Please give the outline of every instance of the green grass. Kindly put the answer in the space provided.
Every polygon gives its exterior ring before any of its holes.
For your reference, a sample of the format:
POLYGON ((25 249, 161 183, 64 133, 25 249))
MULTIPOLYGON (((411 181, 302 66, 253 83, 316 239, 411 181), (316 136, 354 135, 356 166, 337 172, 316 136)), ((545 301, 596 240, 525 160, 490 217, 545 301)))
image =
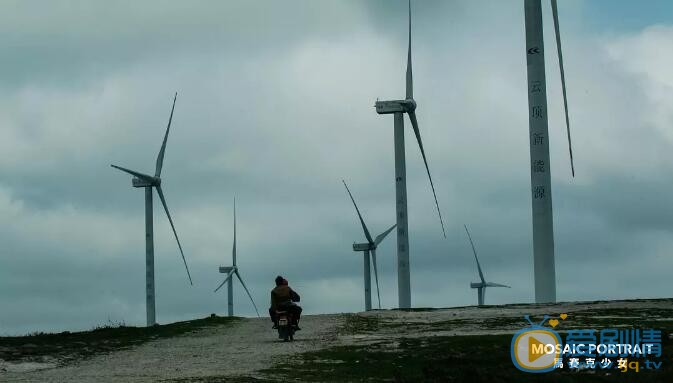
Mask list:
POLYGON ((345 318, 345 324, 337 331, 339 335, 347 335, 356 334, 371 333, 379 331, 382 322, 379 318, 371 316, 363 316, 355 314, 344 314, 345 318))
POLYGON ((527 322, 522 318, 510 318, 458 319, 427 323, 392 322, 388 319, 372 316, 349 315, 339 331, 340 335, 380 335, 383 329, 400 335, 370 344, 359 344, 333 347, 300 355, 262 371, 269 381, 346 382, 386 381, 393 382, 483 382, 494 383, 525 382, 582 382, 643 382, 654 383, 673 382, 673 341, 668 336, 673 328, 673 320, 659 321, 655 319, 673 318, 671 310, 646 309, 624 310, 597 309, 584 311, 570 312, 568 319, 556 328, 561 331, 573 328, 593 328, 598 329, 622 325, 644 328, 649 327, 663 330, 662 339, 663 356, 661 370, 622 373, 617 370, 604 370, 580 371, 565 369, 542 374, 534 374, 522 372, 515 368, 510 357, 511 335, 445 336, 422 336, 429 331, 444 331, 467 326, 488 330, 516 327, 527 327, 527 322), (404 337, 410 330, 417 337, 404 337), (618 318, 595 318, 613 316, 618 318))
POLYGON ((212 316, 207 318, 148 327, 116 326, 102 326, 89 331, 78 332, 46 333, 38 333, 26 336, 14 337, 0 337, 0 359, 7 361, 38 361, 45 357, 56 358, 62 364, 84 359, 99 354, 136 346, 152 340, 178 336, 207 327, 229 325, 238 319, 236 318, 212 316))
POLYGON ((589 327, 594 328, 603 328, 624 326, 644 328, 655 328, 670 332, 673 332, 673 310, 668 309, 642 308, 634 308, 627 311, 619 309, 593 309, 571 313, 567 324, 573 328, 585 328, 589 327))
MULTIPOLYGON (((673 333, 673 309, 643 308, 636 308, 627 310, 610 308, 602 308, 600 309, 587 309, 567 312, 570 316, 565 320, 561 320, 557 330, 562 331, 570 329, 589 328, 597 329, 623 327, 654 328, 673 333)), ((365 317, 357 318, 357 315, 353 315, 347 319, 347 327, 352 327, 360 333, 376 332, 380 328, 390 332, 413 332, 417 333, 443 331, 449 331, 470 328, 481 330, 510 330, 514 328, 523 327, 528 324, 523 317, 515 316, 446 319, 441 321, 429 322, 405 322, 389 318, 365 317), (350 321, 357 321, 351 324, 350 321)), ((542 316, 536 316, 530 319, 536 323, 542 320, 542 316)), ((559 318, 553 314, 550 319, 559 318)))
POLYGON ((331 382, 385 381, 396 382, 470 382, 474 383, 545 382, 668 382, 673 381, 673 345, 668 339, 663 346, 664 352, 662 370, 656 372, 622 373, 612 369, 609 376, 605 371, 596 370, 592 373, 563 370, 542 374, 533 374, 521 372, 514 367, 510 358, 511 335, 488 335, 484 336, 470 336, 403 338, 395 345, 383 342, 365 346, 342 346, 303 354, 300 359, 279 364, 265 372, 271 380, 288 381, 331 382))

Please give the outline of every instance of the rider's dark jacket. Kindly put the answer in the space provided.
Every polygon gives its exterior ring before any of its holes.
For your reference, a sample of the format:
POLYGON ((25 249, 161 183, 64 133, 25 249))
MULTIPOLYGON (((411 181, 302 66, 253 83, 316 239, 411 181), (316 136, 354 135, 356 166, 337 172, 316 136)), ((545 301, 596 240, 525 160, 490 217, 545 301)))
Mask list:
POLYGON ((300 302, 300 296, 293 290, 287 285, 281 285, 275 287, 271 292, 271 310, 277 310, 281 306, 288 303, 293 302, 300 302))

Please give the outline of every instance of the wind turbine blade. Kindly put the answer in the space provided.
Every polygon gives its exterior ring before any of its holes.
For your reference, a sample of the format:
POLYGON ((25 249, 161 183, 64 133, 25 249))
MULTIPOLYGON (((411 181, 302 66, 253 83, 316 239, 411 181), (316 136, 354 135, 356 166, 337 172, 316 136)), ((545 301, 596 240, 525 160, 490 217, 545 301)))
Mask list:
POLYGON ((114 165, 111 165, 111 167, 115 168, 122 171, 130 174, 139 178, 143 179, 147 181, 152 181, 153 177, 152 176, 137 172, 129 169, 114 165))
POLYGON ((255 303, 249 291, 239 273, 237 269, 234 269, 234 271, 239 280, 244 288, 252 303, 254 307, 258 317, 260 317, 260 315, 257 308, 255 303))
POLYGON ((217 292, 226 282, 226 280, 224 281, 219 285, 218 286, 214 291, 215 292, 217 292))
POLYGON ((507 285, 489 282, 485 284, 485 286, 490 287, 503 287, 510 288, 512 287, 507 285))
POLYGON ((160 151, 157 158, 156 164, 156 168, 155 177, 159 177, 161 173, 165 151, 168 136, 172 120, 175 104, 177 96, 177 92, 176 91, 174 98, 173 104, 170 115, 169 120, 163 141, 160 151))
POLYGON ((382 242, 382 241, 396 226, 396 224, 394 224, 394 225, 384 232, 378 235, 375 239, 375 245, 377 245, 382 242))
POLYGON ((408 7, 408 56, 406 76, 406 99, 413 99, 413 80, 412 69, 411 46, 411 0, 409 0, 408 7))
POLYGON ((380 310, 381 308, 380 292, 379 285, 378 276, 377 265, 376 250, 372 248, 371 253, 374 268, 375 280, 377 289, 378 307, 380 310))
POLYGON ((365 235, 367 239, 370 244, 374 242, 368 230, 359 210, 349 189, 347 185, 343 179, 342 181, 343 183, 346 188, 349 195, 354 205, 365 234, 365 235))
POLYGON ((232 269, 227 275, 225 279, 224 278, 223 282, 213 291, 216 292, 231 278, 234 273, 235 269, 232 269))
POLYGON ((188 268, 182 247, 180 242, 170 214, 167 205, 164 195, 162 191, 161 186, 157 185, 156 188, 167 216, 169 220, 170 224, 178 245, 182 258, 185 267, 188 275, 189 280, 191 285, 193 285, 192 279, 188 268))
POLYGON ((233 246, 232 251, 233 265, 236 266, 236 209, 235 196, 234 198, 234 235, 233 246))
POLYGON ((475 258, 478 267, 478 271, 482 284, 486 284, 480 264, 478 260, 477 253, 470 234, 468 229, 466 225, 464 225, 464 227, 468 236, 475 258))
POLYGON ((564 69, 562 52, 562 48, 560 36, 559 23, 557 5, 557 0, 551 0, 551 4, 554 23, 556 41, 562 86, 562 90, 567 131, 568 144, 571 168, 572 176, 575 177, 574 163, 570 131, 568 107, 564 69))
POLYGON ((444 237, 446 239, 446 234, 444 226, 443 220, 440 209, 438 203, 433 181, 432 179, 423 145, 415 113, 416 112, 412 111, 407 113, 410 118, 414 132, 416 136, 422 156, 426 169, 430 182, 432 190, 436 205, 436 207, 440 221, 444 237))

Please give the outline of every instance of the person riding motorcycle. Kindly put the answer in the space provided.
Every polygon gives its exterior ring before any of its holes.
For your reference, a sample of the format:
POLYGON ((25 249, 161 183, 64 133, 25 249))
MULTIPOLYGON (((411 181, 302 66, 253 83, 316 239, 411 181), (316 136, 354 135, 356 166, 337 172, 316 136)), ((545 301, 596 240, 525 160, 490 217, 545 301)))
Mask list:
POLYGON ((271 306, 269 310, 270 317, 274 324, 273 328, 277 328, 278 324, 277 311, 288 311, 294 320, 292 324, 296 330, 300 330, 298 324, 302 310, 300 306, 294 303, 300 301, 300 295, 290 288, 287 280, 281 276, 277 276, 275 280, 276 287, 271 292, 271 306))

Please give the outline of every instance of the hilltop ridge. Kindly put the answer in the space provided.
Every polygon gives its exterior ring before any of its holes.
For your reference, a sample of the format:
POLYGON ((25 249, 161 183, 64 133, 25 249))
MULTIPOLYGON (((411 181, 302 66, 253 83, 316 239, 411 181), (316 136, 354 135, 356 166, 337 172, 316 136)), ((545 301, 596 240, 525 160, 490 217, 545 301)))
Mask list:
POLYGON ((286 343, 279 342, 268 318, 226 318, 214 316, 207 318, 146 328, 112 327, 77 333, 43 334, 21 337, 0 337, 0 380, 10 382, 156 382, 335 381, 433 381, 510 382, 530 381, 539 382, 573 381, 580 376, 582 382, 604 381, 645 382, 670 381, 673 377, 673 345, 670 335, 673 331, 673 299, 646 299, 640 300, 573 302, 546 305, 522 304, 477 307, 473 306, 438 309, 432 308, 405 310, 377 310, 364 313, 304 316, 296 342, 286 343), (524 315, 541 320, 544 315, 558 316, 561 312, 569 315, 556 329, 560 332, 575 328, 649 327, 663 329, 663 368, 655 373, 613 373, 609 378, 599 371, 575 373, 560 371, 544 374, 527 374, 514 369, 509 356, 511 334, 527 326, 524 315))

